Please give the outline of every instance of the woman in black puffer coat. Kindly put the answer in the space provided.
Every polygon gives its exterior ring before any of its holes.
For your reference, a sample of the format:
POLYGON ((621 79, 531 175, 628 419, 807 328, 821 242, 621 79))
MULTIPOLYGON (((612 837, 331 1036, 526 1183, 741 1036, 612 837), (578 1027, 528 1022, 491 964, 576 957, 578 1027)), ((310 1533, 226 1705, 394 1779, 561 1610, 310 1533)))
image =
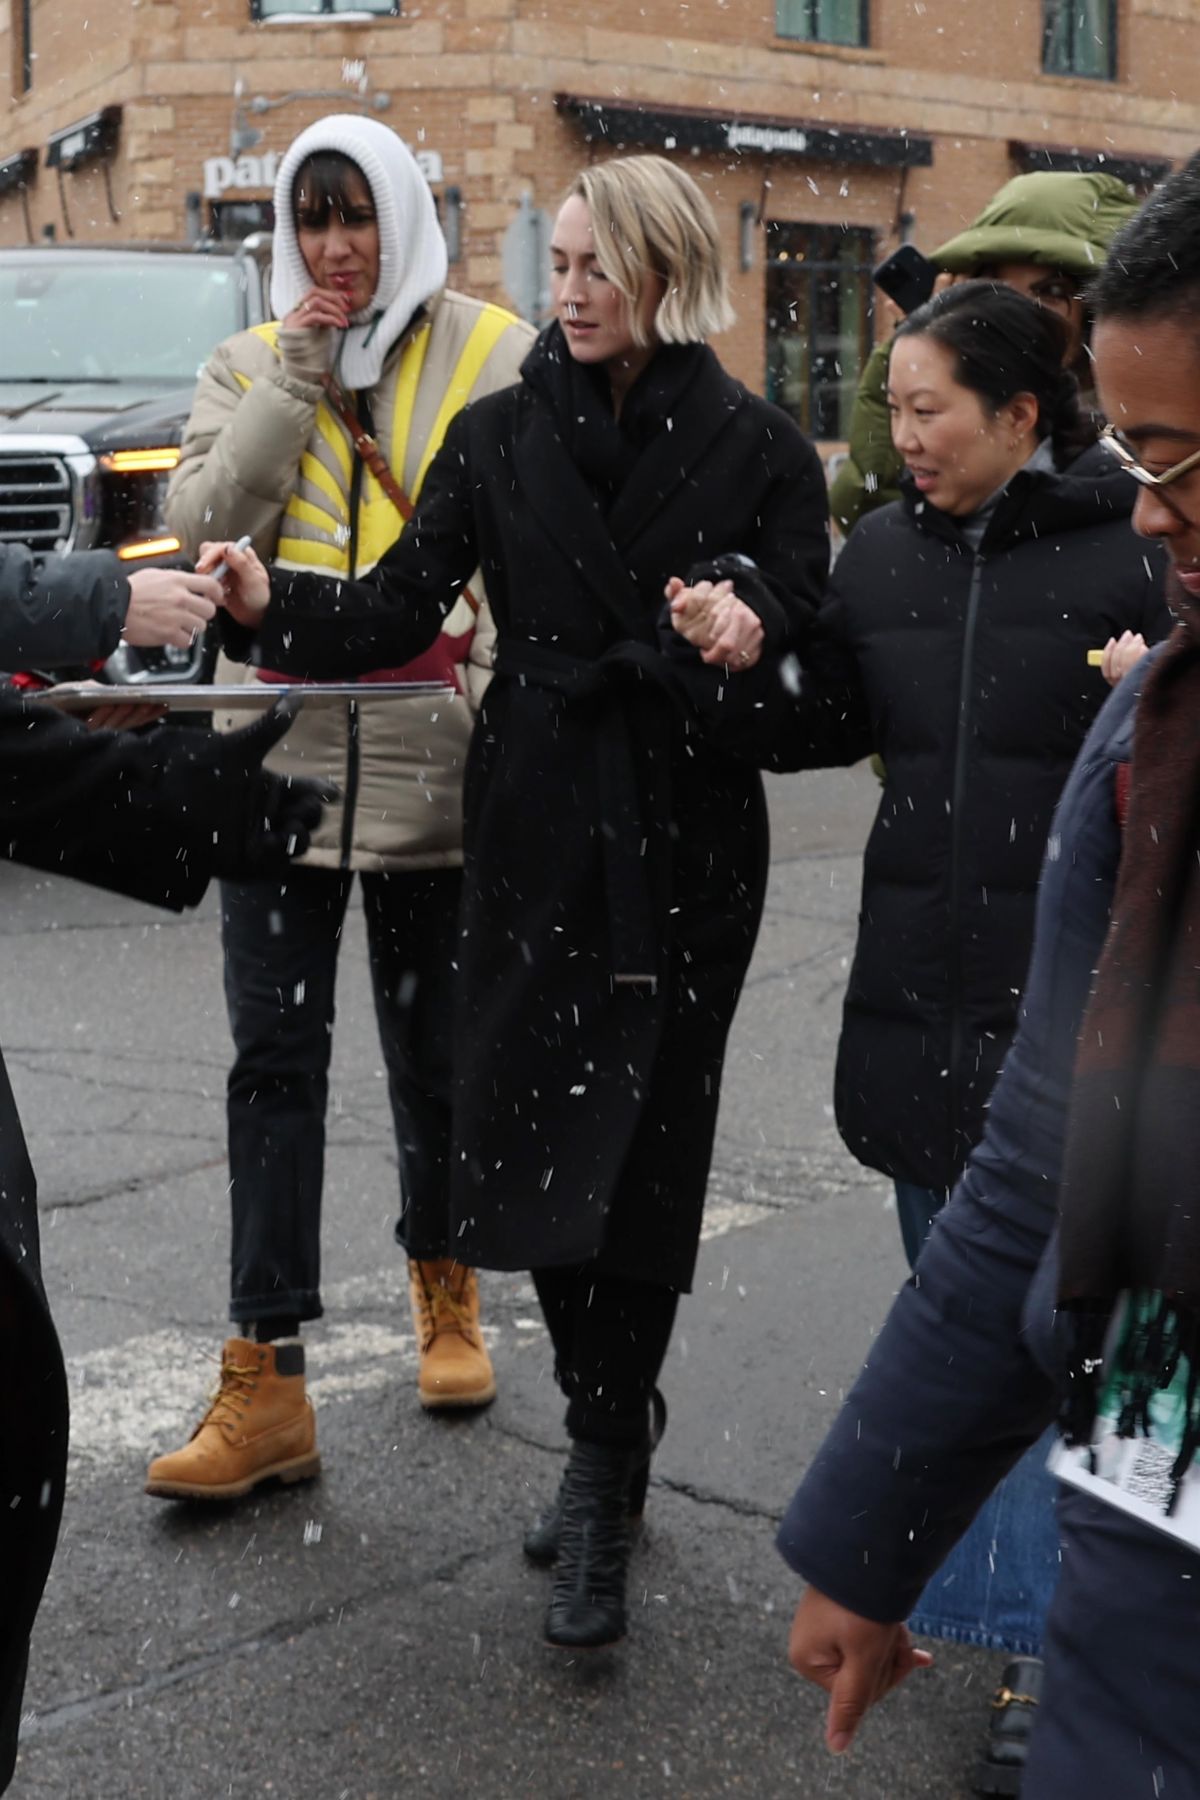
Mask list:
MULTIPOLYGON (((897 1182, 910 1261, 981 1133, 988 1096, 1014 1032, 1031 947, 1035 893, 1053 810, 1081 744, 1109 689, 1086 653, 1127 631, 1155 642, 1169 631, 1162 552, 1134 536, 1129 520, 1137 488, 1081 422, 1074 380, 1061 369, 1062 325, 1056 316, 1003 287, 976 281, 952 288, 910 316, 895 335, 889 386, 894 438, 909 468, 901 500, 864 519, 842 552, 811 639, 800 651, 801 680, 785 682, 773 718, 751 727, 770 736, 770 765, 788 770, 854 762, 876 750, 887 776, 865 855, 861 917, 837 1063, 835 1111, 852 1154, 897 1182)), ((673 603, 677 626, 687 624, 687 599, 673 603)))

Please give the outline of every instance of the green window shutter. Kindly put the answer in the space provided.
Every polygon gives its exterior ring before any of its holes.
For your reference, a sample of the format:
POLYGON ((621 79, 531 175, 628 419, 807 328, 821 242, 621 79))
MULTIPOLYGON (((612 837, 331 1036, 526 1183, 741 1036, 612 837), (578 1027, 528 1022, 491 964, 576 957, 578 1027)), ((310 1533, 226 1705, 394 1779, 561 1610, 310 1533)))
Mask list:
POLYGON ((1116 10, 1112 0, 1044 0, 1043 43, 1043 70, 1048 73, 1087 79, 1114 79, 1116 74, 1116 10))
POLYGON ((865 39, 865 9, 867 0, 776 0, 776 32, 779 36, 810 41, 859 46, 865 39))

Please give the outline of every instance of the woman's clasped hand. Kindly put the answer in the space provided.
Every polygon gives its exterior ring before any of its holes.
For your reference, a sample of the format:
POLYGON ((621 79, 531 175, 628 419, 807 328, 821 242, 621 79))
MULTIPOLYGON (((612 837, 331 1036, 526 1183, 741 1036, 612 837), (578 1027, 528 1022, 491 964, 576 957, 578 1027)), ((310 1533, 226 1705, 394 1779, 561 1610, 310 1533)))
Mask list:
POLYGON ((762 623, 755 611, 738 597, 731 579, 716 581, 702 580, 691 587, 678 577, 671 577, 664 590, 674 629, 701 652, 701 660, 708 664, 744 669, 754 666, 761 658, 764 636, 762 623))

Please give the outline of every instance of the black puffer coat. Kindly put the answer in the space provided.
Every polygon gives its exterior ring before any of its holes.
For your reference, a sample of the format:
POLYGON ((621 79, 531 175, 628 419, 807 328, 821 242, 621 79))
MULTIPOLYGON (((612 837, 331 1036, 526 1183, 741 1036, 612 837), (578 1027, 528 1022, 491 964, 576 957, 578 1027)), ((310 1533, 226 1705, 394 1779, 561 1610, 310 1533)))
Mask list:
POLYGON ((983 1131, 984 1108, 1013 1033, 1031 947, 1035 893, 1052 813, 1077 753, 1109 689, 1085 653, 1128 628, 1157 642, 1170 628, 1162 553, 1134 535, 1128 521, 1137 489, 1097 445, 1061 473, 1026 468, 1010 482, 975 553, 955 522, 914 494, 862 520, 836 565, 827 603, 802 657, 804 677, 780 724, 778 767, 801 768, 854 760, 878 750, 887 769, 885 786, 865 854, 859 937, 847 993, 836 1077, 836 1111, 842 1136, 857 1159, 899 1180, 948 1189, 983 1131))

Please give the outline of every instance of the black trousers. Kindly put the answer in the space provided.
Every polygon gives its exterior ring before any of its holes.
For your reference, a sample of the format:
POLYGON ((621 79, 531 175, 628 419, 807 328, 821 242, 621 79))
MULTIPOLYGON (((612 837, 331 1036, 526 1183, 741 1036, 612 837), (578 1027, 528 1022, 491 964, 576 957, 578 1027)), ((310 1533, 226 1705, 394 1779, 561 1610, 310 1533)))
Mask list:
POLYGON ((566 1428, 571 1438, 635 1448, 645 1443, 650 1395, 656 1384, 669 1343, 679 1297, 675 1289, 600 1272, 591 1263, 580 1267, 533 1270, 533 1278, 554 1349, 556 1378, 568 1400, 566 1428))
MULTIPOLYGON (((335 980, 342 927, 354 876, 348 872, 297 866, 284 880, 221 884, 226 999, 237 1056, 228 1080, 227 1109, 232 1216, 231 1317, 235 1321, 320 1317, 320 1230, 328 1077, 335 1010, 335 980)), ((452 979, 461 869, 361 875, 374 999, 398 1150, 402 1214, 398 1233, 411 1255, 429 1259, 446 1253, 450 1099, 452 979)))

